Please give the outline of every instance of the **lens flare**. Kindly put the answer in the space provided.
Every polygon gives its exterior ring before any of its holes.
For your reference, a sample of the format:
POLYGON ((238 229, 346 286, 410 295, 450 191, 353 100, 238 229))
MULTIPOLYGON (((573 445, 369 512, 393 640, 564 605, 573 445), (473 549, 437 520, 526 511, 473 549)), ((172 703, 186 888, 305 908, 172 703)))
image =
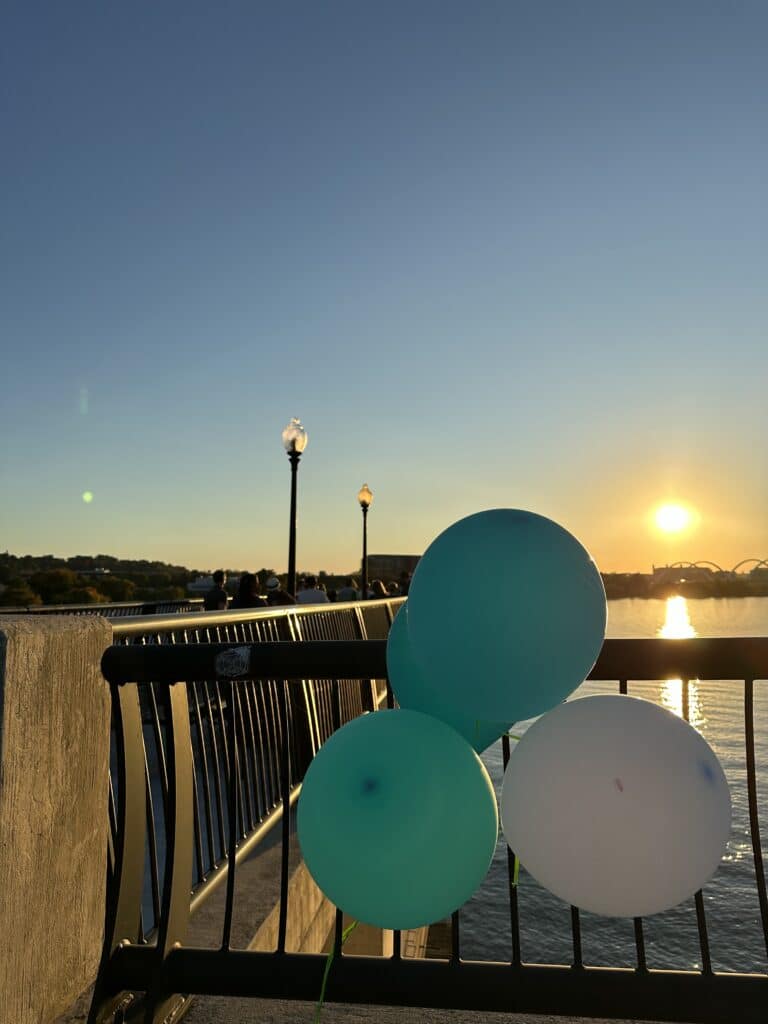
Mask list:
POLYGON ((87 504, 90 504, 93 500, 94 496, 91 491, 84 491, 82 495, 82 501, 87 504))

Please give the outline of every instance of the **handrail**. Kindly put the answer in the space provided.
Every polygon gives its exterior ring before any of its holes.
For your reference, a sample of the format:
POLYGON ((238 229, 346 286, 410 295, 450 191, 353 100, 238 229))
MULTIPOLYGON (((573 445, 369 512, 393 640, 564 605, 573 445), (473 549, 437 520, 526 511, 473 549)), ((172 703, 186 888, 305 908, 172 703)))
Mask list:
MULTIPOLYGON (((250 644, 199 644, 192 647, 143 646, 139 647, 109 647, 102 660, 102 670, 107 681, 117 683, 174 682, 180 679, 188 681, 215 678, 240 679, 300 679, 330 672, 340 678, 386 678, 386 640, 329 641, 295 643, 269 642, 250 644)), ((587 678, 593 680, 642 679, 663 679, 673 676, 703 679, 768 679, 768 638, 694 638, 686 640, 640 639, 606 639, 597 661, 587 678)))
POLYGON ((219 611, 165 614, 124 617, 112 624, 115 637, 133 636, 142 633, 176 631, 188 629, 202 629, 254 621, 278 619, 296 616, 303 616, 352 609, 391 604, 398 606, 404 598, 388 598, 381 601, 370 601, 336 602, 319 605, 302 605, 276 606, 253 609, 228 609, 219 611))
MULTIPOLYGON (((358 712, 369 679, 386 678, 385 638, 367 639, 364 616, 391 615, 395 609, 387 601, 193 616, 138 623, 121 623, 101 665, 111 687, 119 724, 121 771, 115 843, 117 868, 111 893, 105 952, 89 1024, 99 1022, 106 1007, 123 989, 146 993, 146 1021, 161 1021, 171 992, 316 999, 325 962, 321 955, 293 955, 285 951, 285 921, 289 899, 287 858, 290 814, 306 765, 324 736, 358 712), (177 872, 166 871, 166 892, 158 895, 158 942, 148 945, 138 930, 132 939, 115 921, 137 921, 136 894, 145 870, 144 822, 149 822, 145 740, 178 731, 180 742, 170 745, 165 765, 164 824, 181 865, 197 860, 218 831, 227 851, 203 882, 204 887, 227 881, 225 920, 231 923, 236 867, 246 851, 273 825, 282 822, 281 927, 276 953, 229 950, 227 924, 222 949, 191 949, 183 943, 189 912, 189 889, 177 872), (315 639, 334 608, 338 630, 354 618, 356 639, 315 639), (234 640, 197 643, 203 617, 220 636, 239 622, 234 640), (207 773, 199 779, 192 754, 210 759, 207 773), (206 779, 212 795, 220 787, 219 801, 200 792, 206 779), (137 729, 143 713, 156 725, 137 729), (195 809, 207 806, 202 828, 195 809), (261 755, 274 749, 276 761, 261 755), (227 769, 217 781, 220 763, 227 769)), ((518 892, 512 883, 513 857, 509 856, 512 957, 507 963, 468 963, 459 956, 460 911, 453 916, 451 959, 445 962, 339 956, 330 975, 327 998, 340 1001, 731 1024, 736 1006, 740 1024, 764 1024, 768 993, 768 974, 724 974, 712 971, 707 917, 701 892, 694 898, 702 967, 698 972, 648 969, 643 919, 634 920, 636 968, 588 967, 583 963, 580 913, 571 908, 572 966, 526 964, 520 956, 518 892)), ((627 692, 627 681, 682 679, 684 715, 688 709, 689 680, 723 680, 743 688, 746 791, 756 895, 768 961, 768 901, 761 843, 755 750, 754 680, 768 679, 768 637, 674 640, 607 640, 589 679, 618 681, 620 692, 627 692)), ((503 738, 504 763, 510 754, 509 738, 503 738)), ((369 711, 379 703, 367 697, 369 711)))

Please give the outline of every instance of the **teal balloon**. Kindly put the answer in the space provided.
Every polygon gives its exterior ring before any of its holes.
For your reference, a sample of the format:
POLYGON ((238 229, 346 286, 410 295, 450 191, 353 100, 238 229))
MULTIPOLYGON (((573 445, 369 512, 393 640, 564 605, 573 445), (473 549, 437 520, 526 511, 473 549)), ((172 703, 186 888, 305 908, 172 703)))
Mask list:
POLYGON ((411 929, 445 918, 470 898, 485 877, 496 846, 498 823, 496 799, 487 771, 472 748, 457 732, 437 719, 415 711, 400 709, 370 713, 350 722, 328 739, 311 763, 304 780, 298 806, 297 831, 303 858, 318 887, 335 905, 359 921, 387 929, 411 929))
POLYGON ((453 524, 433 541, 417 565, 408 596, 408 632, 413 659, 423 672, 431 692, 459 713, 485 721, 519 721, 536 716, 556 706, 581 684, 596 661, 604 639, 606 620, 606 598, 600 574, 586 550, 567 530, 543 516, 523 510, 497 509, 474 514, 453 524))
POLYGON ((438 679, 436 687, 427 685, 425 674, 412 657, 408 633, 408 615, 407 606, 402 606, 393 622, 388 636, 386 653, 388 673, 391 687, 401 707, 422 712, 434 716, 449 725, 462 735, 479 754, 485 750, 510 728, 511 722, 487 722, 452 709, 440 696, 438 679))

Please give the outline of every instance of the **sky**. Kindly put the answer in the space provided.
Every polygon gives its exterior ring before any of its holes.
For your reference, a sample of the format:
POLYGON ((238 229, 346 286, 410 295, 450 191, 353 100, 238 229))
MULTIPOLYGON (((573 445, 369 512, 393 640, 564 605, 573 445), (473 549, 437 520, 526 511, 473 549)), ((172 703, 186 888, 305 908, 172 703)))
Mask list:
POLYGON ((368 552, 420 553, 451 522, 488 507, 524 508, 554 518, 582 541, 603 571, 642 571, 677 560, 710 559, 728 568, 744 557, 768 558, 768 341, 766 337, 768 8, 762 1, 711 2, 363 2, 11 2, 0 23, 0 218, 0 551, 158 559, 191 567, 286 568, 290 472, 280 433, 293 415, 303 420, 309 440, 299 468, 298 568, 344 572, 359 564, 362 522, 356 491, 367 481, 375 497, 368 519, 368 552), (692 508, 694 526, 666 536, 653 525, 653 509, 665 501, 692 508))

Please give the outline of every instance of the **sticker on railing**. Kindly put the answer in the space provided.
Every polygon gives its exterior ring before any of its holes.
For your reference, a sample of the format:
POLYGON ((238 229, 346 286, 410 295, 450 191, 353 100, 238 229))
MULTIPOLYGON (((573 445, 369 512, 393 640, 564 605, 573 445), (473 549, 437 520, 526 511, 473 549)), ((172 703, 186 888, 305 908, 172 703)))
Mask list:
POLYGON ((215 660, 215 670, 218 678, 232 678, 248 674, 250 666, 250 649, 246 646, 230 648, 220 653, 215 660))

